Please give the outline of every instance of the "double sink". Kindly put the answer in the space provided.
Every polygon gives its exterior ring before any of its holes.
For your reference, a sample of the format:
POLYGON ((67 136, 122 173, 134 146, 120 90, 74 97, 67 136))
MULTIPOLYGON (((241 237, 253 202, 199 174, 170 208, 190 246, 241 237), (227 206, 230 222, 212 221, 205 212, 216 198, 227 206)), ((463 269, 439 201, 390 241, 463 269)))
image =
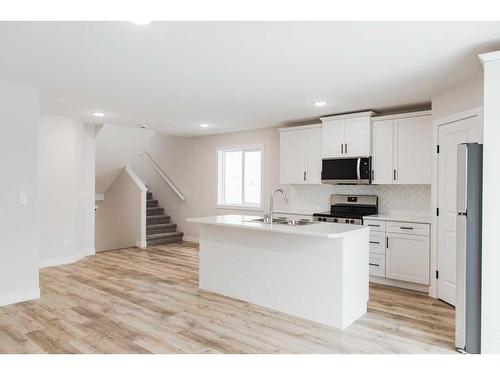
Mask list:
POLYGON ((267 224, 279 224, 291 226, 296 226, 305 225, 316 224, 316 222, 309 220, 300 219, 298 220, 292 219, 288 219, 285 217, 280 217, 272 220, 272 223, 269 217, 263 217, 265 218, 252 219, 251 222, 259 222, 267 224))

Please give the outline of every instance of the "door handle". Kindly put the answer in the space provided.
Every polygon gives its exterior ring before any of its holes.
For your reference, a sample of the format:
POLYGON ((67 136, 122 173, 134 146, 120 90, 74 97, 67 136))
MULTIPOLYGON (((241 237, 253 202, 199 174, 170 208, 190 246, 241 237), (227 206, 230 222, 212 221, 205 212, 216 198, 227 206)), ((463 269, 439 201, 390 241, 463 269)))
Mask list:
POLYGON ((368 263, 370 264, 368 265, 375 266, 379 267, 379 264, 372 263, 368 263))
POLYGON ((393 171, 393 180, 396 181, 397 177, 397 173, 395 168, 393 171))
POLYGON ((345 152, 347 155, 348 149, 347 143, 346 142, 345 147, 345 152))
POLYGON ((390 238, 386 237, 386 248, 389 248, 389 239, 390 238))
POLYGON ((402 226, 401 228, 400 226, 400 229, 407 230, 412 230, 415 228, 411 227, 406 227, 402 226))
POLYGON ((341 144, 341 154, 345 153, 344 152, 344 144, 341 144))
POLYGON ((380 227, 380 225, 372 224, 367 224, 367 226, 374 227, 380 227))
POLYGON ((369 243, 376 244, 380 244, 380 242, 376 241, 369 241, 369 243))
POLYGON ((304 175, 303 180, 306 181, 306 173, 308 172, 304 171, 304 175))

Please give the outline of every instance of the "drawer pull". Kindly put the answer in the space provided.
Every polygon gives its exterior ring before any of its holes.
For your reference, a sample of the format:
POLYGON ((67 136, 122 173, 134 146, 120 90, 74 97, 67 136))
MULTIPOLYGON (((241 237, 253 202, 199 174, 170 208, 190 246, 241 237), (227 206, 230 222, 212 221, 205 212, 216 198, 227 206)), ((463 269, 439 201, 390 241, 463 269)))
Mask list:
POLYGON ((376 244, 380 244, 380 242, 376 241, 369 241, 369 243, 376 244))
POLYGON ((412 230, 415 228, 411 227, 407 227, 404 226, 400 227, 400 229, 407 230, 412 230))
POLYGON ((367 224, 368 226, 375 227, 380 227, 380 225, 372 224, 367 224))
POLYGON ((375 266, 379 267, 379 264, 371 263, 368 264, 371 266, 375 266))

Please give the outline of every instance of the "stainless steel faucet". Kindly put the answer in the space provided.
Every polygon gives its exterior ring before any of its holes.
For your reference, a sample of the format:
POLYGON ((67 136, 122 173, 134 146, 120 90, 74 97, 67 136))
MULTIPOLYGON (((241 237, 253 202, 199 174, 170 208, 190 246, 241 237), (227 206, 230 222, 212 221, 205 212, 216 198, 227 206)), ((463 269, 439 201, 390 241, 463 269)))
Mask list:
POLYGON ((274 219, 274 209, 273 204, 274 200, 274 196, 276 192, 280 192, 282 195, 284 199, 286 205, 288 206, 288 199, 286 194, 284 190, 280 188, 274 190, 270 197, 269 212, 268 222, 272 224, 274 219))

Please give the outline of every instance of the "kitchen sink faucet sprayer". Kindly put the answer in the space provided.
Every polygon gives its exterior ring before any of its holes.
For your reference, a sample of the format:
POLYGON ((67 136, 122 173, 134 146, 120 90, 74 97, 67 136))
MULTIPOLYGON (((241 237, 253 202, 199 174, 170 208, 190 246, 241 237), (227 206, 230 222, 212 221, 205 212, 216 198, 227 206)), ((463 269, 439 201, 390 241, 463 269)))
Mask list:
POLYGON ((280 188, 274 190, 270 197, 269 212, 269 219, 268 217, 269 223, 273 223, 274 217, 274 209, 273 204, 274 200, 274 196, 276 192, 280 192, 282 195, 284 199, 286 205, 288 206, 288 199, 286 194, 284 190, 280 188))

